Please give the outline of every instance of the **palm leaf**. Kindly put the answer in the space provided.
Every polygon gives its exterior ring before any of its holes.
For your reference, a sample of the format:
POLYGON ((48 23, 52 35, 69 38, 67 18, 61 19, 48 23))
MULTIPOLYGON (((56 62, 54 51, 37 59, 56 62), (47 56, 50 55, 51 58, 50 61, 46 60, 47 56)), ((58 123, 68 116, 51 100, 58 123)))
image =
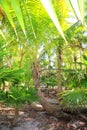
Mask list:
POLYGON ((6 42, 6 38, 1 29, 0 30, 0 34, 3 38, 6 42))
POLYGON ((32 29, 34 37, 36 40, 36 35, 32 21, 30 13, 27 8, 26 2, 27 1, 23 0, 23 4, 24 8, 26 11, 26 13, 28 17, 28 19, 30 23, 30 25, 32 29))
POLYGON ((65 108, 69 108, 69 110, 74 111, 77 109, 78 111, 78 108, 83 109, 81 108, 87 107, 87 89, 81 88, 75 88, 77 89, 67 90, 61 93, 61 100, 62 106, 63 104, 65 108))
POLYGON ((17 34, 13 20, 9 10, 9 6, 8 1, 4 0, 0 0, 0 4, 6 14, 9 21, 11 25, 15 32, 15 33, 17 37, 17 34))
POLYGON ((76 0, 72 1, 74 0, 69 0, 69 2, 71 6, 76 18, 82 22, 83 25, 84 17, 84 4, 83 0, 76 0))
POLYGON ((84 24, 84 19, 85 15, 84 10, 85 9, 84 6, 84 0, 78 0, 78 3, 81 15, 82 24, 84 24))
POLYGON ((51 0, 40 0, 42 4, 46 10, 51 19, 59 32, 65 41, 66 42, 67 42, 61 27, 58 19, 55 11, 51 0))
POLYGON ((22 14, 20 6, 19 0, 11 0, 11 2, 12 8, 13 8, 18 19, 22 29, 26 37, 26 35, 25 28, 22 14))

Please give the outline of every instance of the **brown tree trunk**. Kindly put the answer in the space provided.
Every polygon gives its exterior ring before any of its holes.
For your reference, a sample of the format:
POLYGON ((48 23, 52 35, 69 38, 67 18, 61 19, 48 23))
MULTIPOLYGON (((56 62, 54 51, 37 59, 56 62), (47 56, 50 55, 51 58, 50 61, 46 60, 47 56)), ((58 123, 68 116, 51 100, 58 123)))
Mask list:
POLYGON ((50 103, 47 101, 46 97, 44 97, 44 96, 40 89, 40 81, 39 76, 40 78, 39 74, 38 65, 37 66, 34 62, 33 64, 33 70, 32 74, 35 87, 38 89, 38 93, 37 94, 40 98, 40 102, 44 109, 48 112, 58 117, 62 116, 62 113, 61 108, 59 104, 58 105, 50 103))
POLYGON ((26 52, 22 50, 20 57, 19 66, 19 68, 21 68, 23 60, 25 53, 26 52))
POLYGON ((44 98, 44 96, 40 89, 38 91, 38 95, 40 98, 40 102, 41 104, 47 112, 49 112, 53 114, 59 110, 62 108, 58 107, 58 105, 49 103, 46 98, 45 96, 44 98))
POLYGON ((62 90, 62 80, 61 73, 62 61, 62 51, 60 46, 58 49, 57 47, 57 56, 58 68, 58 86, 57 91, 59 94, 62 90))
POLYGON ((35 87, 38 88, 40 87, 40 79, 39 70, 39 66, 37 62, 33 62, 32 69, 32 74, 35 87))
POLYGON ((15 109, 15 113, 13 125, 17 125, 16 124, 18 121, 19 112, 19 108, 17 106, 15 109))

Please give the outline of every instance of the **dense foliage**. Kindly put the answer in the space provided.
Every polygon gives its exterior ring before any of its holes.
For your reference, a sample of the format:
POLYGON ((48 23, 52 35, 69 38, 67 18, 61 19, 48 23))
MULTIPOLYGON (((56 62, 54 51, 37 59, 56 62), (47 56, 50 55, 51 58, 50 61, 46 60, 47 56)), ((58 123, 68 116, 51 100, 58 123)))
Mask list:
POLYGON ((36 91, 33 87, 35 86, 35 81, 40 80, 40 85, 44 85, 47 87, 53 87, 58 86, 58 94, 60 91, 60 96, 61 102, 65 108, 69 108, 73 110, 77 108, 83 107, 87 107, 87 101, 86 103, 87 97, 87 26, 86 28, 87 20, 86 13, 87 9, 85 7, 87 4, 86 0, 78 0, 76 4, 79 10, 79 14, 74 6, 74 5, 72 0, 47 0, 49 1, 43 0, 22 0, 24 1, 16 0, 0 0, 0 59, 0 100, 5 103, 14 105, 18 103, 21 104, 27 102, 25 101, 37 100, 36 91), (62 90, 64 87, 65 91, 63 93, 62 90), (38 73, 35 75, 36 70, 38 73), (81 2, 81 4, 78 3, 81 2))

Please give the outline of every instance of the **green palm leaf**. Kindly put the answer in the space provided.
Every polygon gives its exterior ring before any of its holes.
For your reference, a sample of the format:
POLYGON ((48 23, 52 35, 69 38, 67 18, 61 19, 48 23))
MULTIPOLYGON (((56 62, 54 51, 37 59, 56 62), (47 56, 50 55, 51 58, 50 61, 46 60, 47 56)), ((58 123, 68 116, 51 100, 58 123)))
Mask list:
POLYGON ((8 1, 4 0, 0 0, 0 4, 3 9, 5 12, 10 23, 15 32, 15 33, 17 37, 17 34, 14 23, 12 17, 10 13, 8 1))
POLYGON ((78 3, 81 15, 81 20, 83 25, 84 23, 84 16, 85 18, 84 9, 85 11, 84 4, 84 0, 79 0, 78 3))
POLYGON ((1 29, 0 30, 0 34, 3 38, 6 42, 6 38, 1 29))
POLYGON ((82 0, 78 0, 72 1, 74 0, 69 0, 69 2, 72 8, 75 15, 78 20, 82 20, 81 21, 83 25, 84 17, 84 1, 82 0))
POLYGON ((59 32, 65 41, 66 42, 67 42, 61 27, 58 19, 55 11, 51 0, 40 0, 42 4, 46 10, 51 19, 59 32))
POLYGON ((18 19, 22 29, 26 37, 26 35, 25 28, 22 14, 20 6, 19 0, 11 0, 11 2, 12 8, 13 8, 18 19))
POLYGON ((72 111, 76 110, 78 108, 82 108, 87 107, 87 89, 81 88, 75 88, 77 89, 67 90, 61 93, 61 101, 62 105, 66 106, 64 107, 67 108, 68 108, 72 111))

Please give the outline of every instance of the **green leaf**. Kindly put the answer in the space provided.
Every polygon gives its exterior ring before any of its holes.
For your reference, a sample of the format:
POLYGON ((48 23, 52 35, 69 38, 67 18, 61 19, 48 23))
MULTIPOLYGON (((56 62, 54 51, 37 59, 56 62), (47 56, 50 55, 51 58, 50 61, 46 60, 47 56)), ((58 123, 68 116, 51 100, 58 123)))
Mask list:
POLYGON ((66 42, 67 42, 61 27, 58 19, 55 11, 52 3, 52 0, 40 0, 42 4, 46 10, 51 19, 56 27, 60 34, 63 38, 65 41, 66 42))
POLYGON ((81 21, 83 25, 84 17, 84 1, 82 0, 78 0, 72 1, 74 0, 69 0, 69 2, 75 15, 77 19, 81 21))
POLYGON ((14 23, 12 17, 10 13, 8 1, 6 0, 0 0, 0 4, 3 9, 5 12, 10 23, 15 32, 15 33, 17 37, 17 34, 14 23))
POLYGON ((85 15, 84 12, 85 8, 84 7, 84 0, 78 0, 78 3, 80 11, 82 24, 84 24, 84 19, 85 15))
POLYGON ((73 1, 71 0, 69 0, 69 2, 72 8, 74 14, 76 18, 77 20, 78 18, 78 17, 77 13, 73 4, 73 1))
POLYGON ((6 42, 6 38, 1 29, 0 30, 0 34, 3 38, 6 42))
POLYGON ((77 89, 67 90, 65 91, 60 94, 61 98, 61 102, 63 106, 64 104, 65 108, 69 108, 69 110, 74 111, 74 110, 78 110, 78 108, 80 108, 87 107, 87 89, 85 88, 86 89, 82 88, 75 88, 77 89))
POLYGON ((13 8, 18 19, 22 29, 26 37, 26 35, 25 28, 22 14, 20 6, 19 0, 11 0, 11 2, 12 8, 13 8))

